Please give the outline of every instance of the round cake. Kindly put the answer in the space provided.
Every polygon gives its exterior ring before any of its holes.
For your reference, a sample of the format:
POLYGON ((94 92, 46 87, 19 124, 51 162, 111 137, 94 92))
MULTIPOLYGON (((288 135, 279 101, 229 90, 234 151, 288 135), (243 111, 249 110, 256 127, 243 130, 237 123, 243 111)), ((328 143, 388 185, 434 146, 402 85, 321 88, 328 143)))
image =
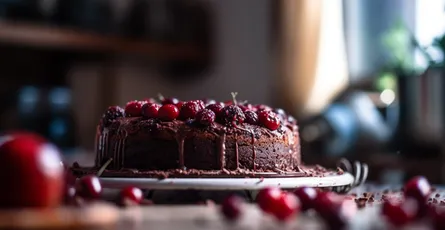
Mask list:
POLYGON ((97 127, 95 168, 99 169, 108 161, 107 171, 152 171, 198 172, 202 174, 213 172, 254 172, 295 172, 301 163, 300 146, 298 127, 295 119, 280 109, 273 109, 264 105, 253 105, 235 100, 227 102, 217 102, 213 100, 195 100, 182 102, 173 98, 157 100, 129 101, 124 108, 117 106, 112 106, 107 109, 97 127))

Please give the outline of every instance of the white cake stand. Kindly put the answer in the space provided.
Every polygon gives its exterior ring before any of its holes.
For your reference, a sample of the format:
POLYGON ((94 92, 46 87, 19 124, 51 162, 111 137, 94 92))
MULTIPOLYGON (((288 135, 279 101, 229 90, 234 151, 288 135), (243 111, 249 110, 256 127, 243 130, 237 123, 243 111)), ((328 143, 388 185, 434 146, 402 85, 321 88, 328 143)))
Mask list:
POLYGON ((100 178, 102 186, 106 188, 118 189, 130 186, 135 186, 144 189, 173 190, 189 189, 204 190, 255 190, 270 186, 279 187, 284 189, 288 189, 305 186, 312 187, 339 187, 348 186, 354 184, 355 179, 352 174, 346 172, 342 174, 327 175, 322 177, 295 177, 261 178, 168 178, 164 179, 144 178, 116 178, 106 177, 100 178))

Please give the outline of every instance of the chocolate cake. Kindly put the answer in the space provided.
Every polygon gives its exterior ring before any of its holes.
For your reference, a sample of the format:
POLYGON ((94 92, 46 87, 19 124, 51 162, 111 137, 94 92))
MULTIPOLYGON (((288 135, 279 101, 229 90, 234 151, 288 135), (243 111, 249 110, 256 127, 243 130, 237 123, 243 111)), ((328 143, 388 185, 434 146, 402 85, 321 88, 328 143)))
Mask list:
POLYGON ((235 100, 225 103, 221 102, 196 100, 181 102, 176 99, 164 99, 159 102, 150 99, 142 101, 129 101, 124 109, 118 106, 112 106, 106 111, 97 127, 95 169, 101 168, 108 160, 112 159, 107 167, 107 171, 131 171, 135 172, 148 171, 202 172, 295 172, 301 163, 298 127, 295 119, 280 109, 273 109, 264 105, 252 105, 244 102, 239 104, 235 100))

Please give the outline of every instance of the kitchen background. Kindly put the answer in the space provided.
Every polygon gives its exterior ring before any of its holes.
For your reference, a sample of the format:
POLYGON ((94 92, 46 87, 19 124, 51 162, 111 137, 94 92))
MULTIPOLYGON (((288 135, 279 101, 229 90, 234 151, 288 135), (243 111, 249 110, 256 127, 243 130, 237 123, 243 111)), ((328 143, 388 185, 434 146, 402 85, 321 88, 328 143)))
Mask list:
POLYGON ((92 154, 96 123, 108 105, 117 104, 123 105, 129 100, 155 97, 160 93, 185 100, 195 98, 230 99, 230 92, 238 92, 238 97, 254 103, 262 103, 284 108, 299 119, 304 159, 306 163, 333 166, 338 158, 345 157, 369 163, 371 170, 370 180, 383 183, 398 182, 420 173, 436 183, 445 182, 444 89, 442 56, 445 45, 444 32, 445 0, 297 0, 189 0, 0 0, 0 130, 27 129, 41 133, 60 146, 67 155, 74 156, 81 153, 92 154))

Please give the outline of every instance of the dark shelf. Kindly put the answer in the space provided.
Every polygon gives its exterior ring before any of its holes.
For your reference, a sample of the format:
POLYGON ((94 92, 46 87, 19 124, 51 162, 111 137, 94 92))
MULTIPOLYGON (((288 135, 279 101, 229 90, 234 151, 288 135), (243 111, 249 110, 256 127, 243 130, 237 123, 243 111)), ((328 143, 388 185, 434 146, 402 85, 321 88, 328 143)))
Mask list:
POLYGON ((126 54, 138 54, 150 56, 159 59, 197 59, 204 58, 204 52, 194 45, 152 41, 137 41, 115 36, 98 34, 71 29, 17 22, 0 21, 0 43, 7 44, 40 48, 49 49, 54 49, 72 51, 126 54))

